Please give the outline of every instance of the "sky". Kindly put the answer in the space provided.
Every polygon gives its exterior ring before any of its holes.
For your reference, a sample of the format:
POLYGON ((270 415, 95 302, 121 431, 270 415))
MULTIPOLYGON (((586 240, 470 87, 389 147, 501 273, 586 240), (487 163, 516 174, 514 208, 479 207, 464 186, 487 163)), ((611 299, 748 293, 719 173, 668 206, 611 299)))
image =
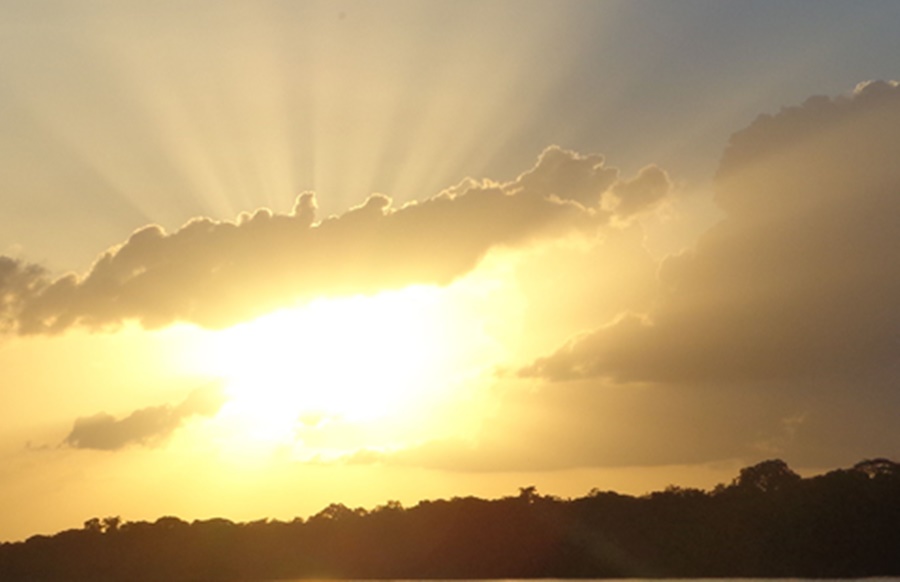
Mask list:
POLYGON ((743 466, 778 457, 804 475, 853 464, 868 457, 900 458, 900 299, 899 231, 900 71, 900 5, 892 1, 441 1, 11 1, 0 9, 0 541, 76 527, 92 517, 256 520, 309 517, 334 501, 353 507, 469 495, 500 497, 533 485, 542 493, 574 498, 596 488, 640 495, 673 484, 707 489, 732 479, 743 466))

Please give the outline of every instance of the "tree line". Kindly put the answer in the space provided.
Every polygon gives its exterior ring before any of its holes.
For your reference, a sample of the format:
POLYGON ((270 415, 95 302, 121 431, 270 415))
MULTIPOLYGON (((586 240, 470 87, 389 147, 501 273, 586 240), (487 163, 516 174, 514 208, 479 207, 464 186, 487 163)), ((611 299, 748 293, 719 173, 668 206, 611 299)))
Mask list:
POLYGON ((594 489, 583 498, 565 499, 541 494, 533 487, 522 487, 516 495, 491 500, 469 497, 424 501, 408 509, 393 501, 370 510, 333 504, 308 519, 236 523, 222 518, 189 522, 167 516, 152 522, 128 522, 115 517, 89 519, 82 528, 0 545, 0 581, 111 581, 115 580, 218 581, 300 578, 363 579, 402 579, 699 577, 854 577, 900 575, 900 463, 878 458, 818 476, 802 478, 779 459, 744 468, 732 482, 707 491, 673 486, 639 497, 594 489))

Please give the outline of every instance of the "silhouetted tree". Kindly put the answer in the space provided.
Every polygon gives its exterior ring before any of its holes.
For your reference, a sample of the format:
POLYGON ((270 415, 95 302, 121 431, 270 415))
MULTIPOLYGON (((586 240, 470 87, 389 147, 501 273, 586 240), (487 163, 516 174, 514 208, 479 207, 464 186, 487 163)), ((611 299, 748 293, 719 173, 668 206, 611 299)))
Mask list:
POLYGON ((751 490, 766 493, 785 489, 799 482, 801 477, 790 469, 786 463, 779 459, 764 461, 755 465, 741 469, 738 476, 733 482, 733 486, 742 490, 751 490))
POLYGON ((894 462, 884 458, 878 458, 874 459, 867 459, 855 464, 852 470, 865 474, 870 478, 885 478, 896 479, 900 478, 900 464, 894 462))
POLYGON ((23 542, 0 544, 0 581, 33 581, 223 581, 304 578, 359 579, 407 579, 669 577, 801 577, 820 578, 900 575, 900 473, 898 465, 886 459, 865 460, 847 469, 803 479, 777 458, 741 470, 732 483, 709 492, 674 486, 638 498, 593 488, 586 497, 567 500, 539 494, 534 486, 521 487, 517 495, 494 500, 467 497, 421 502, 409 509, 392 500, 369 511, 333 503, 309 519, 286 522, 263 520, 238 524, 222 518, 188 522, 168 515, 153 522, 126 522, 117 517, 89 518, 81 529, 66 530, 53 536, 34 536, 23 542))

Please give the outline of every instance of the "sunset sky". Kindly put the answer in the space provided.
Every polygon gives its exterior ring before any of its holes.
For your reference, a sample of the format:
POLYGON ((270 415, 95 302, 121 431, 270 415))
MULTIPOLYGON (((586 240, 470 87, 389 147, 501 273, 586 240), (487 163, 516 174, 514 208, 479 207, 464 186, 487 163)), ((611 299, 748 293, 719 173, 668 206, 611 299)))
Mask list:
POLYGON ((118 1, 10 0, 0 6, 0 542, 78 526, 91 517, 281 519, 312 515, 334 501, 353 507, 466 495, 499 498, 531 484, 547 495, 581 496, 593 488, 640 494, 672 484, 710 488, 751 463, 778 457, 805 474, 882 456, 900 460, 900 92, 900 2, 888 1, 557 0, 461 1, 118 1))

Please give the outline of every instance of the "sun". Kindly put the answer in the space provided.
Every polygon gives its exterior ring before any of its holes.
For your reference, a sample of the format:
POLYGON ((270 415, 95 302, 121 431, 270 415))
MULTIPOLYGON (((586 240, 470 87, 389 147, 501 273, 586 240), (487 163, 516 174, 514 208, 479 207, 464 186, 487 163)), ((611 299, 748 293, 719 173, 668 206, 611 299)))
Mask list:
POLYGON ((480 318, 443 287, 416 286, 371 296, 319 299, 305 305, 279 311, 216 333, 204 356, 207 372, 221 379, 227 400, 217 418, 228 441, 243 447, 286 447, 307 456, 338 455, 352 450, 399 447, 438 429, 464 390, 461 386, 491 366, 493 341, 485 332, 480 318))
POLYGON ((219 349, 221 371, 227 381, 226 391, 236 406, 272 408, 267 414, 279 410, 296 410, 308 415, 338 416, 353 421, 369 420, 397 413, 419 396, 429 371, 437 365, 442 346, 442 323, 430 307, 426 291, 413 289, 401 294, 388 294, 375 298, 358 297, 317 301, 303 308, 279 311, 223 332, 219 349))

